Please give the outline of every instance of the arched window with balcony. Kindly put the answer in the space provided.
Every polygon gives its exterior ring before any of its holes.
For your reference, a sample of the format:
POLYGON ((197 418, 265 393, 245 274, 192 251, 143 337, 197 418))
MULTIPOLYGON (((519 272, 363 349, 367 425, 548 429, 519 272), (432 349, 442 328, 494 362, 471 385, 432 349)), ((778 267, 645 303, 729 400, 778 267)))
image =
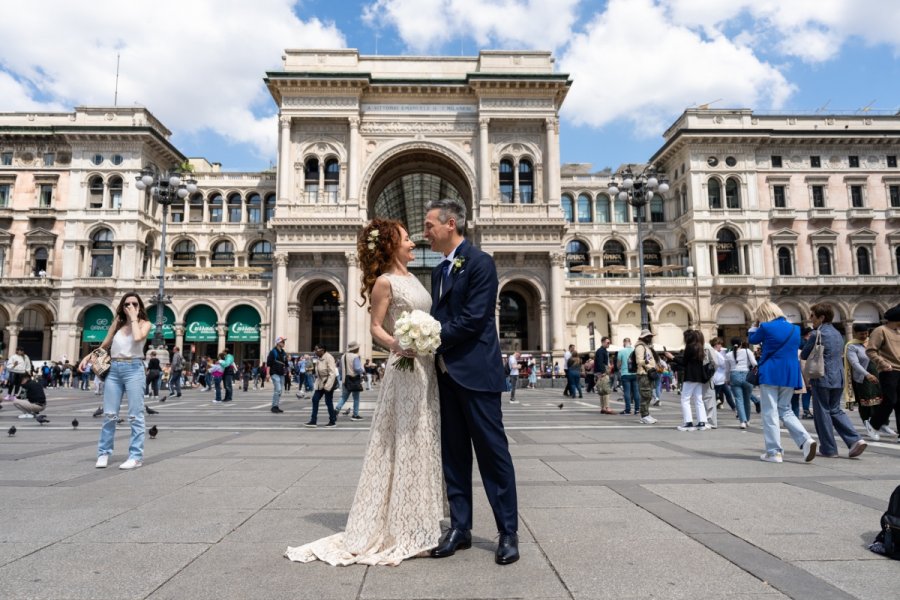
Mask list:
POLYGON ((33 255, 33 276, 40 276, 42 273, 46 274, 48 270, 49 253, 46 247, 40 246, 35 249, 33 255))
POLYGON ((730 229, 724 228, 719 231, 717 238, 716 249, 717 271, 719 275, 735 275, 740 274, 740 266, 739 251, 736 234, 730 229))
POLYGON ((830 250, 824 246, 817 249, 817 254, 818 275, 832 275, 832 259, 830 250))
POLYGON ((680 215, 683 215, 687 213, 689 204, 688 199, 688 193, 686 185, 683 185, 681 188, 680 199, 679 197, 680 207, 680 215))
POLYGON ((119 209, 122 207, 123 181, 122 177, 115 176, 109 179, 110 207, 113 209, 119 209))
POLYGON ((242 218, 242 199, 239 193, 234 193, 229 195, 228 200, 228 222, 233 223, 240 223, 242 218))
MULTIPOLYGON (((328 159, 325 163, 324 183, 325 187, 324 191, 325 195, 324 201, 329 204, 337 204, 339 199, 340 171, 340 166, 338 160, 334 159, 328 159)), ((268 197, 266 210, 268 215, 268 197)), ((266 222, 272 217, 267 216, 266 222)))
POLYGON ((92 209, 99 209, 103 208, 104 183, 102 178, 98 175, 89 179, 88 186, 88 207, 92 209))
POLYGON ((597 195, 595 202, 595 222, 602 223, 610 223, 610 198, 604 194, 597 195))
POLYGON ((234 261, 235 257, 233 244, 227 240, 223 240, 214 244, 212 248, 211 265, 215 267, 225 267, 234 266, 234 261))
POLYGON ((591 199, 589 195, 584 193, 579 195, 577 202, 577 219, 579 223, 589 223, 592 221, 591 208, 591 199))
POLYGON ((189 221, 192 223, 198 223, 203 221, 203 208, 204 200, 201 193, 196 193, 190 198, 189 205, 189 221))
POLYGON ((645 269, 645 274, 649 276, 658 276, 663 274, 662 267, 663 265, 661 247, 659 243, 651 239, 647 239, 642 242, 644 267, 650 267, 645 269))
POLYGON ((614 202, 614 219, 616 223, 628 223, 628 205, 626 200, 617 198, 614 202))
POLYGON ((861 275, 871 275, 872 271, 870 255, 868 249, 863 247, 858 247, 856 251, 856 258, 858 274, 861 275))
POLYGON ((173 266, 179 266, 194 267, 196 264, 196 251, 194 243, 190 240, 179 240, 173 248, 173 266))
POLYGON ((502 159, 499 165, 499 181, 500 203, 512 203, 514 196, 514 170, 513 162, 508 159, 502 159))
MULTIPOLYGON (((571 274, 574 267, 585 266, 590 266, 590 261, 589 248, 585 242, 576 239, 569 242, 566 247, 566 265, 571 274)), ((579 276, 582 275, 576 271, 579 276)))
POLYGON ((269 241, 261 240, 256 242, 251 246, 248 258, 249 266, 256 266, 271 267, 273 259, 273 250, 272 245, 269 241))
POLYGON ((570 223, 574 221, 574 201, 571 196, 567 195, 563 195, 561 199, 561 206, 565 221, 570 222, 570 223))
POLYGON ((650 221, 656 223, 661 223, 665 222, 664 207, 663 198, 658 194, 654 194, 649 204, 650 212, 650 221))
POLYGON ((627 266, 625 248, 623 244, 616 240, 608 240, 603 247, 603 265, 605 277, 623 277, 627 275, 627 266))
POLYGON ((91 264, 90 277, 113 277, 113 272, 114 251, 113 240, 113 233, 108 229, 100 229, 93 234, 91 238, 91 264))
POLYGON ((313 157, 307 159, 304 165, 304 173, 306 202, 315 204, 318 200, 319 182, 319 162, 318 158, 313 157))
POLYGON ((731 209, 740 209, 740 200, 739 181, 736 177, 731 177, 726 180, 725 190, 726 208, 731 209))
POLYGON ((209 200, 209 219, 211 223, 221 223, 223 219, 224 200, 221 194, 214 194, 209 200))
POLYGON ((258 224, 262 222, 262 200, 260 195, 256 193, 252 193, 247 200, 247 211, 248 223, 258 224))
POLYGON ((778 265, 779 275, 784 276, 793 276, 793 265, 792 254, 789 248, 785 247, 780 247, 777 252, 778 265))
POLYGON ((710 178, 707 183, 708 199, 708 207, 711 209, 722 209, 721 186, 718 180, 714 178, 710 178))
POLYGON ((264 222, 268 222, 273 219, 275 215, 276 205, 276 196, 273 194, 268 194, 265 199, 264 222))
POLYGON ((519 201, 523 204, 533 204, 534 200, 534 171, 532 163, 526 159, 522 159, 519 163, 519 201))

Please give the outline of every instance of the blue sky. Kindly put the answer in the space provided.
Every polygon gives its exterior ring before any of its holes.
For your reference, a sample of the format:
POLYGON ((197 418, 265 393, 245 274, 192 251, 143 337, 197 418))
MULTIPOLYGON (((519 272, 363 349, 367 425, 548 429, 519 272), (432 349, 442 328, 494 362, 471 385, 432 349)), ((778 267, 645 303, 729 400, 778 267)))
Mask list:
POLYGON ((117 54, 121 54, 119 105, 144 104, 173 131, 173 142, 186 154, 220 162, 226 170, 261 170, 273 164, 276 152, 275 107, 262 82, 266 70, 278 70, 283 48, 351 47, 364 54, 473 55, 483 48, 543 49, 553 51, 560 72, 570 73, 575 82, 561 114, 561 155, 563 162, 592 163, 595 170, 645 160, 662 144, 662 133, 685 108, 714 101, 717 108, 741 107, 762 111, 852 111, 862 109, 897 112, 900 105, 900 2, 889 0, 541 0, 254 0, 133 1, 99 0, 84 4, 60 0, 31 0, 0 20, 0 111, 70 111, 77 105, 112 105, 117 54))

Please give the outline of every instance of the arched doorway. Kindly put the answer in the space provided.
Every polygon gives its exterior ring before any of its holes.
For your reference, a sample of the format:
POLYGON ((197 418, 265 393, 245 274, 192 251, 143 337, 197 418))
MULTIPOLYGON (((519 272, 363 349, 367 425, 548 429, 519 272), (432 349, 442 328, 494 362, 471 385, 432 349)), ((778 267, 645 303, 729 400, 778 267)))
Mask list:
POLYGON ((26 354, 33 360, 52 359, 50 345, 51 339, 49 334, 53 318, 49 312, 41 307, 33 306, 22 311, 18 319, 21 324, 21 329, 18 336, 17 346, 23 348, 26 354))
POLYGON ((342 300, 340 291, 331 283, 324 281, 318 281, 305 287, 300 294, 299 303, 301 307, 300 324, 300 330, 297 334, 298 348, 301 352, 311 352, 316 344, 322 343, 329 352, 340 352, 340 346, 342 327, 342 300))
POLYGON ((502 352, 509 352, 518 350, 539 352, 543 349, 541 345, 540 296, 531 284, 525 281, 513 281, 504 285, 498 297, 499 307, 499 329, 502 352))
POLYGON ((466 205, 468 220, 472 217, 472 190, 464 173, 452 160, 435 152, 420 147, 396 153, 375 171, 367 188, 368 214, 370 218, 380 218, 395 219, 403 223, 411 238, 417 245, 416 258, 408 267, 420 280, 426 288, 430 290, 431 280, 431 269, 443 259, 441 255, 431 251, 429 245, 424 239, 425 204, 431 200, 443 198, 458 199, 466 205))
POLYGON ((717 329, 717 335, 724 340, 726 344, 730 343, 731 338, 737 337, 743 340, 747 340, 748 330, 748 314, 742 306, 733 302, 726 302, 719 310, 716 317, 717 329))
POLYGON ((245 361, 257 362, 260 358, 260 328, 261 320, 259 312, 253 306, 242 304, 231 309, 226 318, 227 327, 226 346, 231 352, 234 357, 235 362, 239 364, 245 361))
POLYGON ((675 303, 671 303, 659 309, 654 341, 656 345, 669 349, 676 348, 682 348, 684 345, 684 331, 691 327, 691 316, 689 310, 680 304, 675 303))
POLYGON ((574 337, 576 348, 581 353, 595 350, 600 347, 600 342, 604 336, 611 336, 611 319, 608 310, 602 305, 595 303, 590 303, 583 306, 578 312, 576 318, 576 329, 574 337), (593 348, 591 344, 590 323, 594 324, 593 348))
POLYGON ((113 321, 113 313, 112 309, 105 305, 99 304, 91 305, 83 314, 82 321, 82 332, 79 356, 84 356, 89 352, 98 347, 104 340, 113 321))

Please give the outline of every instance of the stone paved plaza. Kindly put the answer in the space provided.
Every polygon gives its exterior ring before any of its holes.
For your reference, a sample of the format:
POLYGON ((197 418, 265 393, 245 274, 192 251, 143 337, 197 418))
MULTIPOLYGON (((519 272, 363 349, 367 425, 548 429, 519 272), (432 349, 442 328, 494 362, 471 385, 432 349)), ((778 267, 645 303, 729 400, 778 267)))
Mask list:
POLYGON ((376 392, 365 392, 361 423, 342 418, 337 429, 305 430, 309 402, 285 397, 283 415, 269 413, 269 390, 237 392, 235 405, 212 405, 211 394, 193 390, 157 406, 161 414, 147 418, 160 429, 157 440, 146 439, 146 465, 131 473, 116 468, 127 452, 128 432, 121 428, 109 469, 94 469, 99 420, 91 417, 99 399, 89 392, 49 392, 49 426, 21 419, 8 402, 0 413, 0 598, 7 599, 424 599, 750 598, 896 599, 900 564, 867 551, 893 488, 900 483, 900 446, 893 439, 872 444, 860 460, 818 458, 806 465, 784 432, 785 463, 761 463, 762 437, 757 418, 746 432, 725 412, 716 431, 684 433, 674 430, 681 416, 674 395, 666 394, 655 426, 640 426, 632 415, 600 416, 596 396, 573 402, 556 389, 520 390, 518 405, 503 404, 518 480, 522 560, 503 568, 492 562, 496 534, 482 488, 476 487, 475 546, 449 559, 413 559, 395 568, 291 563, 281 556, 288 545, 297 545, 341 530, 351 503, 367 438, 376 392), (19 429, 13 438, 4 434, 11 424, 19 429), (74 432, 70 423, 75 416, 81 424, 74 432))

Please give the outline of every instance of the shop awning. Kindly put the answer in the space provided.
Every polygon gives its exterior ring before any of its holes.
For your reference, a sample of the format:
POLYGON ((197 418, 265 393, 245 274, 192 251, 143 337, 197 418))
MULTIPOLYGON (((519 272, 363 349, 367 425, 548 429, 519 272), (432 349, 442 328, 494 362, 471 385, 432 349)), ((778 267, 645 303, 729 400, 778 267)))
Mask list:
MULTIPOLYGON (((176 320, 173 310, 167 306, 163 306, 163 335, 164 339, 175 339, 175 332, 174 325, 176 320)), ((151 323, 151 328, 148 335, 148 339, 152 340, 155 334, 157 315, 157 307, 154 305, 148 307, 146 312, 151 323)))
POLYGON ((260 340, 259 327, 261 320, 258 312, 253 307, 246 305, 242 305, 233 309, 229 314, 227 320, 228 328, 227 341, 242 342, 257 342, 260 340))
POLYGON ((218 319, 215 310, 208 306, 204 305, 200 305, 192 308, 187 314, 185 321, 185 334, 184 338, 186 342, 214 342, 218 340, 217 325, 218 319))
POLYGON ((82 342, 99 343, 104 340, 113 321, 113 313, 111 309, 106 306, 100 305, 95 305, 88 308, 84 315, 82 342))

